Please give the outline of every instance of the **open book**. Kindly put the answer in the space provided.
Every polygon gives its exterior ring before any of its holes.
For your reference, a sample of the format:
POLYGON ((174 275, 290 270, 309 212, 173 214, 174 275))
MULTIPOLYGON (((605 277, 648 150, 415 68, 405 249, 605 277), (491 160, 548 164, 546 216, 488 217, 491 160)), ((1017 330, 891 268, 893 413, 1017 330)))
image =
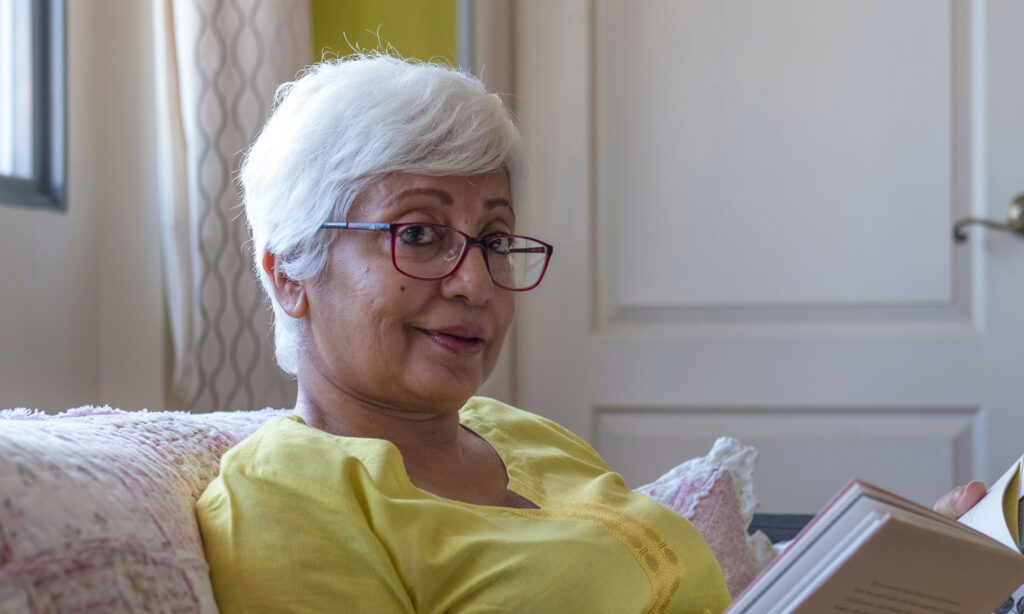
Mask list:
POLYGON ((812 520, 791 543, 732 604, 726 614, 831 614, 989 614, 1024 582, 1024 557, 1021 553, 1021 516, 1020 512, 1022 459, 991 487, 988 494, 958 523, 922 506, 860 480, 852 480, 812 520))

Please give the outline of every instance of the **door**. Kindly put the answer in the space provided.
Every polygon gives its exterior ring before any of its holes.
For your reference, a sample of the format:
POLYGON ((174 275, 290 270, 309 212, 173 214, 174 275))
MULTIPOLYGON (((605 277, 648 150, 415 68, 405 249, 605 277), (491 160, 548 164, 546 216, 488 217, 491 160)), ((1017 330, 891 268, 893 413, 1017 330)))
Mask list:
POLYGON ((1024 397, 1020 351, 1024 343, 1024 240, 1010 233, 972 228, 967 244, 952 243, 952 224, 964 216, 1003 218, 1015 195, 1024 191, 1024 40, 1014 31, 1024 20, 1024 3, 1013 1, 866 0, 859 2, 696 0, 683 1, 529 0, 514 3, 514 103, 533 161, 530 193, 519 201, 520 229, 556 244, 555 256, 543 286, 521 298, 511 362, 511 398, 520 406, 553 418, 592 442, 629 484, 637 486, 684 459, 703 454, 718 435, 733 435, 761 450, 755 484, 764 512, 815 512, 850 476, 862 477, 928 504, 954 484, 977 478, 991 481, 1024 450, 1024 397))

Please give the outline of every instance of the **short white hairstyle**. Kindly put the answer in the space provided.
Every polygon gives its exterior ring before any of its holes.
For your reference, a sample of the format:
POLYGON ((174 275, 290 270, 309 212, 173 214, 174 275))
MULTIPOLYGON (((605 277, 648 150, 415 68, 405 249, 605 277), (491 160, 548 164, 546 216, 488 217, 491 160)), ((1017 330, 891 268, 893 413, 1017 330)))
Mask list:
POLYGON ((275 299, 271 280, 260 264, 265 252, 276 255, 281 272, 294 281, 316 278, 325 268, 329 246, 338 233, 319 229, 325 221, 344 221, 354 200, 371 185, 396 172, 432 176, 466 176, 501 170, 507 171, 513 198, 522 192, 526 174, 524 145, 510 113, 496 94, 489 93, 477 78, 454 68, 372 53, 325 61, 307 68, 296 80, 278 87, 271 117, 245 155, 240 172, 243 204, 251 232, 255 269, 273 305, 275 349, 278 365, 293 376, 297 369, 297 353, 303 341, 302 322, 287 315, 275 299))

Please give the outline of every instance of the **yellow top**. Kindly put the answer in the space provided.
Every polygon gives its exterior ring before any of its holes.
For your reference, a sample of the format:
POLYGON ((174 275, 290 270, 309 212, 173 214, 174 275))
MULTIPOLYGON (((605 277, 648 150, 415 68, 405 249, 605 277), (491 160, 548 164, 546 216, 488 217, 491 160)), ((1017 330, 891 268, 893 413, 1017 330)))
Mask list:
POLYGON ((719 566, 699 533, 688 521, 642 494, 633 493, 587 443, 548 420, 485 398, 475 397, 460 412, 460 423, 488 441, 504 461, 509 477, 509 489, 536 503, 540 509, 518 509, 477 505, 441 498, 411 484, 396 446, 381 439, 338 437, 310 427, 295 415, 274 418, 222 457, 221 472, 199 499, 198 514, 216 598, 222 612, 486 613, 719 613, 730 601, 719 566))

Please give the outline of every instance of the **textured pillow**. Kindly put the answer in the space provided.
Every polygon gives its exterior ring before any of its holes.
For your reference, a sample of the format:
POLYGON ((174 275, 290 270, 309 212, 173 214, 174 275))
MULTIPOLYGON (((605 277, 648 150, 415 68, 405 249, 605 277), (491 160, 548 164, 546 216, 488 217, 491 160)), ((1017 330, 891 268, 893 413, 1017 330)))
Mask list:
POLYGON ((767 537, 759 532, 752 536, 747 536, 747 529, 758 501, 753 493, 752 475, 757 456, 756 448, 743 445, 735 439, 725 437, 717 440, 707 456, 690 460, 676 467, 654 482, 637 489, 684 516, 700 531, 718 559, 730 593, 734 596, 739 594, 774 556, 775 552, 767 537))
POLYGON ((218 471, 220 455, 268 419, 285 411, 271 410, 193 414, 170 412, 125 412, 108 408, 83 407, 55 416, 23 410, 0 410, 0 612, 217 612, 194 510, 196 500, 218 471))

